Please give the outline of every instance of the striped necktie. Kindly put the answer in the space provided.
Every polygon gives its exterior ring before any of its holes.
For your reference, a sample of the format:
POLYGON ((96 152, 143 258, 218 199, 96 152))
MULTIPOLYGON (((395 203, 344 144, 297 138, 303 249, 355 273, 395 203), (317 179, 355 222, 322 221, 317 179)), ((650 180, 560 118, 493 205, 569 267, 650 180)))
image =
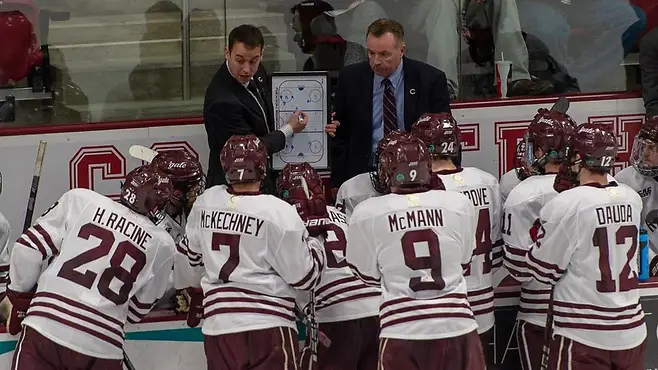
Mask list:
POLYGON ((396 104, 393 88, 391 81, 387 77, 381 82, 384 86, 383 108, 384 128, 384 136, 390 132, 398 129, 397 121, 396 104))

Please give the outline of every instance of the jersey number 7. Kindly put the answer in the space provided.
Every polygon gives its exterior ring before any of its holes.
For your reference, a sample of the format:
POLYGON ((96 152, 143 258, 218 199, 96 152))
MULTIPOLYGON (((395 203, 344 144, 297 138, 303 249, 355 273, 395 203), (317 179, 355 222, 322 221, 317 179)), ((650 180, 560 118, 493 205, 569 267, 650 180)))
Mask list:
MULTIPOLYGON (((146 263, 146 255, 130 241, 125 240, 116 244, 116 248, 109 261, 110 266, 101 271, 97 287, 99 293, 118 306, 125 304, 136 280, 146 263), (134 262, 128 271, 121 265, 128 255, 134 262), (116 279, 122 283, 118 293, 111 289, 110 285, 116 279)), ((68 280, 91 290, 98 275, 97 271, 89 269, 84 272, 76 270, 84 265, 108 256, 115 242, 114 232, 92 223, 88 223, 80 227, 77 237, 87 240, 92 236, 100 241, 100 245, 90 249, 63 263, 57 276, 68 280)))

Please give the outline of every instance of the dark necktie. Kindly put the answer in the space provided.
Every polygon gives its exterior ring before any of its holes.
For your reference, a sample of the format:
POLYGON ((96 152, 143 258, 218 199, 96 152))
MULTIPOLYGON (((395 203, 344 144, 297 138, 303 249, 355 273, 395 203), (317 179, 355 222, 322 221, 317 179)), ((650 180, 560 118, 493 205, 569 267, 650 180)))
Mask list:
POLYGON ((384 86, 383 108, 384 128, 384 136, 390 132, 398 129, 397 123, 396 102, 394 93, 391 81, 387 77, 381 82, 384 86))
MULTIPOLYGON (((264 115, 267 111, 265 103, 256 85, 253 80, 250 80, 250 81, 247 86, 248 90, 253 94, 261 108, 262 108, 264 115)), ((267 117, 264 118, 267 120, 267 117)))

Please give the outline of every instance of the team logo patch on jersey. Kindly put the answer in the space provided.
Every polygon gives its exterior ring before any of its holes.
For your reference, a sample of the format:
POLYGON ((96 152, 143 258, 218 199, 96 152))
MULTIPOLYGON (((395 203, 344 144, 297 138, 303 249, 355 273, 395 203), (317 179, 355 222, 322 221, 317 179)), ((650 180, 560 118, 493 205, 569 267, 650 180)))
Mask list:
POLYGON ((415 207, 420 205, 420 200, 417 194, 408 194, 407 197, 408 205, 411 207, 415 207))
POLYGON ((540 248, 541 244, 540 240, 543 238, 545 234, 545 230, 540 219, 536 219, 534 223, 529 232, 531 238, 534 243, 536 244, 537 248, 540 248))
POLYGON ((463 186, 464 184, 464 179, 461 175, 457 174, 453 174, 452 177, 455 182, 460 186, 463 186))

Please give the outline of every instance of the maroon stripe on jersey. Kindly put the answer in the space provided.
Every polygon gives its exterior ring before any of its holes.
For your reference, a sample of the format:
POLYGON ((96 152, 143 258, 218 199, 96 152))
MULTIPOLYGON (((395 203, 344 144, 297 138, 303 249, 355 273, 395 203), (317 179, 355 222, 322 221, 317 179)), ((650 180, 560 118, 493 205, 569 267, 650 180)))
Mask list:
POLYGON ((493 294, 491 297, 489 297, 477 300, 473 300, 474 297, 473 296, 469 296, 469 304, 471 307, 485 304, 492 303, 494 300, 493 294))
POLYGON ((379 296, 382 294, 378 291, 374 291, 371 287, 364 284, 360 284, 358 285, 353 285, 344 287, 328 293, 321 297, 316 294, 316 309, 326 308, 326 307, 342 302, 360 298, 364 297, 379 296), (346 293, 346 296, 341 298, 336 301, 331 301, 332 298, 335 298, 346 293), (367 291, 358 293, 359 298, 352 298, 355 296, 354 292, 360 291, 365 290, 367 291))
POLYGON ((519 313, 536 314, 546 315, 548 312, 548 307, 540 309, 523 307, 519 307, 518 311, 519 313))
POLYGON ((150 310, 153 305, 157 301, 155 301, 151 303, 143 303, 138 300, 136 296, 133 296, 131 300, 131 301, 135 306, 136 308, 141 309, 146 309, 150 310))
POLYGON ((551 293, 551 289, 539 289, 541 290, 523 288, 522 287, 521 292, 522 294, 533 295, 538 295, 549 294, 551 293))
POLYGON ((0 267, 0 274, 1 272, 5 272, 9 271, 9 265, 3 265, 1 266, 0 267))
POLYGON ((526 256, 528 251, 523 249, 514 247, 508 244, 504 244, 505 248, 505 252, 507 253, 521 257, 525 257, 526 256))
POLYGON ((38 298, 47 298, 61 301, 69 305, 86 311, 90 313, 106 320, 118 326, 123 330, 124 323, 115 318, 101 312, 84 304, 79 302, 57 294, 49 292, 40 292, 34 295, 33 301, 38 298))
POLYGON ((472 314, 463 313, 443 312, 436 312, 438 313, 416 315, 397 319, 384 322, 380 319, 381 324, 380 329, 383 329, 387 327, 392 326, 399 324, 408 322, 419 321, 427 319, 440 318, 473 318, 472 314))
POLYGON ((75 318, 106 330, 124 339, 124 333, 116 328, 94 319, 81 314, 77 313, 52 303, 39 301, 30 304, 30 310, 27 315, 33 314, 32 310, 41 307, 50 309, 61 312, 63 314, 75 318))
POLYGON ((348 261, 348 265, 354 274, 360 279, 364 282, 369 285, 373 285, 378 286, 380 285, 380 279, 378 278, 372 277, 367 275, 360 272, 356 266, 351 264, 348 261))
POLYGON ((129 314, 127 318, 128 323, 133 324, 139 323, 148 312, 142 313, 137 312, 134 308, 129 306, 128 308, 129 314))
POLYGON ((42 236, 48 246, 51 250, 52 254, 50 255, 58 255, 58 251, 53 242, 51 237, 47 231, 41 226, 41 225, 37 224, 32 227, 42 236))
POLYGON ((622 324, 611 324, 607 325, 582 323, 564 322, 559 320, 556 316, 554 322, 556 326, 563 328, 582 329, 586 330, 601 331, 609 331, 626 330, 634 328, 639 326, 644 325, 645 321, 643 317, 638 318, 638 320, 628 323, 622 324))
POLYGON ((106 335, 93 330, 85 326, 72 322, 53 314, 39 311, 29 312, 29 315, 34 316, 43 317, 57 322, 93 336, 108 343, 113 345, 121 350, 123 348, 123 344, 115 339, 111 338, 106 335))
POLYGON ((204 315, 202 316, 206 319, 216 315, 224 314, 239 313, 253 313, 257 314, 277 316, 291 321, 295 320, 294 314, 288 315, 278 311, 271 310, 258 308, 248 307, 228 307, 224 308, 220 308, 214 309, 206 313, 204 309, 204 315))
POLYGON ((326 300, 321 303, 316 305, 315 309, 318 310, 325 309, 332 306, 343 303, 355 300, 382 296, 380 292, 366 292, 349 296, 333 301, 327 302, 326 300))
MULTIPOLYGON (((380 311, 381 311, 390 306, 399 304, 404 303, 415 302, 419 302, 415 298, 406 297, 390 300, 385 302, 380 305, 380 311)), ((434 298, 435 300, 452 299, 467 299, 467 294, 459 293, 452 293, 446 295, 434 298)))
POLYGON ((494 291, 493 287, 486 287, 488 288, 479 289, 481 290, 469 291, 467 293, 468 297, 472 297, 489 293, 491 293, 494 291))
POLYGON ((473 314, 476 316, 478 316, 488 314, 494 311, 494 307, 492 304, 492 306, 479 310, 473 310, 473 314))
POLYGON ((582 319, 601 320, 612 320, 616 321, 634 318, 642 314, 642 310, 640 309, 633 313, 614 316, 609 316, 593 314, 588 314, 567 312, 555 310, 553 313, 555 317, 576 318, 582 319))
MULTIPOLYGON (((464 308, 470 310, 470 306, 466 303, 439 303, 429 304, 419 303, 418 305, 414 306, 405 307, 397 309, 393 309, 384 313, 380 313, 380 321, 385 319, 390 316, 393 315, 419 310, 433 309, 440 308, 464 308)), ((448 312, 443 314, 449 314, 448 312)))
POLYGON ((288 297, 281 297, 273 296, 246 289, 242 288, 235 287, 229 286, 219 286, 221 287, 214 288, 209 291, 204 295, 205 299, 209 298, 213 295, 219 293, 241 293, 272 298, 289 302, 293 305, 295 304, 295 299, 288 297))
POLYGON ((545 262, 538 259, 534 256, 531 250, 528 254, 528 261, 530 262, 528 265, 532 273, 537 273, 532 275, 536 276, 538 275, 544 278, 555 282, 560 279, 562 275, 566 270, 560 268, 557 265, 545 262), (545 272, 538 269, 538 267, 548 271, 545 272))
POLYGON ((348 277, 336 280, 330 283, 324 285, 316 290, 315 293, 316 297, 318 297, 324 292, 336 286, 348 283, 357 282, 361 282, 359 279, 354 276, 350 276, 348 277))
POLYGON ((315 249, 310 250, 313 261, 313 264, 310 270, 302 279, 295 283, 289 284, 292 287, 297 289, 306 290, 313 288, 319 279, 315 279, 313 278, 317 276, 319 278, 319 273, 322 271, 318 271, 322 264, 319 258, 315 249))
POLYGON ((30 242, 38 248, 39 252, 41 252, 44 260, 47 256, 47 253, 45 248, 35 235, 32 233, 31 229, 27 229, 29 230, 26 230, 22 237, 27 236, 30 242))
POLYGON ((234 303, 238 302, 260 304, 268 306, 272 306, 281 308, 292 311, 293 307, 283 304, 262 299, 246 297, 220 297, 204 303, 203 306, 204 310, 211 306, 216 304, 227 303, 234 303))
POLYGON ((469 269, 470 265, 470 263, 466 264, 461 264, 462 269, 463 271, 467 271, 469 269))
POLYGON ((38 250, 33 246, 26 240, 25 239, 23 235, 16 240, 16 243, 20 244, 24 246, 34 250, 42 254, 42 260, 44 260, 46 258, 44 253, 45 251, 46 250, 42 251, 38 250))
POLYGON ((631 310, 640 307, 640 303, 619 307, 606 307, 587 304, 576 303, 560 301, 554 301, 554 306, 559 307, 571 308, 575 309, 592 310, 602 312, 618 313, 631 310))

